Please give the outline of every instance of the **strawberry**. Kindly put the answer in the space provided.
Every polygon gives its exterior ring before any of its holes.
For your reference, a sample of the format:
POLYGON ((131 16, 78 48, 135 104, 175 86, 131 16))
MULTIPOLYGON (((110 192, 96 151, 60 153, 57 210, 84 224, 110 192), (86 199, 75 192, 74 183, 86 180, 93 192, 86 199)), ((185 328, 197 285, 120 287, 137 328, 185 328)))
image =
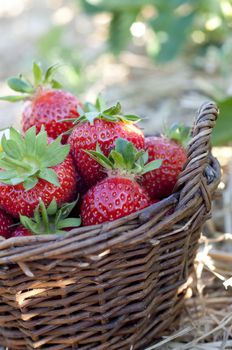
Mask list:
POLYGON ((15 230, 10 237, 19 237, 28 236, 32 236, 32 233, 29 231, 31 230, 29 230, 22 225, 19 225, 15 230))
MULTIPOLYGON (((76 97, 70 93, 63 90, 58 90, 54 89, 62 87, 57 81, 53 79, 53 76, 58 67, 57 65, 51 66, 44 74, 38 64, 34 63, 33 67, 34 79, 33 83, 21 76, 10 78, 8 82, 9 87, 15 91, 23 93, 21 95, 1 97, 2 100, 7 100, 13 102, 21 100, 26 101, 22 115, 22 128, 24 132, 33 126, 36 126, 37 134, 41 129, 42 125, 44 125, 45 129, 50 137, 54 139, 66 132, 73 127, 73 122, 67 119, 78 117, 77 108, 80 104, 80 103, 76 97)), ((69 136, 65 134, 62 138, 62 143, 66 142, 69 136)))
POLYGON ((14 229, 10 226, 14 224, 13 218, 2 210, 0 210, 0 236, 3 236, 5 238, 9 238, 13 230, 14 229))
POLYGON ((122 139, 117 139, 115 149, 111 151, 107 159, 98 147, 96 151, 88 151, 86 152, 108 170, 108 177, 103 180, 88 190, 83 199, 81 207, 81 214, 83 225, 93 225, 115 220, 142 209, 150 205, 151 201, 145 190, 136 182, 136 176, 143 174, 156 168, 161 164, 161 160, 156 160, 150 163, 146 164, 148 156, 146 152, 137 150, 132 143, 122 139))
POLYGON ((178 177, 187 159, 186 151, 183 145, 188 139, 189 129, 183 126, 174 125, 169 131, 166 136, 156 137, 149 137, 145 138, 145 147, 148 152, 149 156, 149 161, 152 161, 156 159, 161 159, 163 160, 162 164, 160 168, 147 173, 141 179, 140 183, 147 191, 150 197, 155 199, 159 198, 161 199, 168 196, 172 193, 178 177))
POLYGON ((65 233, 71 229, 80 226, 81 221, 80 218, 67 218, 75 206, 77 201, 70 203, 64 203, 59 210, 55 199, 54 198, 47 208, 42 200, 40 200, 39 204, 35 210, 33 219, 28 217, 20 215, 20 219, 21 223, 14 232, 11 237, 27 236, 31 235, 48 234, 61 234, 65 233))
POLYGON ((77 168, 86 184, 87 188, 89 188, 105 177, 106 175, 101 166, 88 155, 84 150, 95 150, 98 143, 105 156, 108 156, 115 143, 118 138, 124 138, 131 142, 139 149, 143 149, 144 145, 144 136, 142 131, 136 126, 132 124, 140 119, 136 116, 132 115, 121 115, 121 106, 118 102, 117 105, 110 108, 106 108, 103 98, 99 97, 96 102, 95 106, 88 104, 87 109, 87 113, 79 109, 80 116, 77 120, 77 124, 70 136, 68 141, 71 146, 71 151, 77 168))
POLYGON ((1 144, 3 149, 0 159, 0 207, 13 216, 17 218, 19 214, 23 215, 32 216, 39 203, 39 199, 43 200, 47 207, 54 197, 59 206, 74 199, 76 194, 77 178, 75 167, 71 155, 69 155, 70 145, 61 145, 61 136, 49 144, 47 134, 43 128, 36 136, 36 129, 33 127, 26 132, 25 136, 20 135, 15 129, 10 128, 10 138, 2 137, 1 144))

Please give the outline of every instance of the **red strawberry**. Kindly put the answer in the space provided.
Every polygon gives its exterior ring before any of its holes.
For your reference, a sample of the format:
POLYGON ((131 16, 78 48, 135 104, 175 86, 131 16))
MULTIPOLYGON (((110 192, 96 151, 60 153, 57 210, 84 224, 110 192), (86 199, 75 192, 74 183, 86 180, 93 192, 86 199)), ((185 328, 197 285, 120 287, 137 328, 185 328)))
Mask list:
POLYGON ((14 224, 13 218, 12 218, 6 213, 2 210, 0 210, 0 236, 2 236, 6 238, 9 238, 13 230, 14 229, 10 226, 14 224))
POLYGON ((47 207, 54 197, 59 206, 74 199, 76 194, 77 176, 74 164, 71 155, 68 155, 69 151, 69 145, 60 145, 61 137, 48 144, 47 135, 43 129, 37 136, 34 126, 26 132, 24 137, 19 134, 15 129, 10 128, 10 139, 8 140, 3 136, 1 144, 3 149, 2 155, 0 161, 0 194, 0 207, 15 217, 19 217, 19 214, 32 216, 41 198, 47 207))
POLYGON ((142 209, 151 204, 151 201, 145 190, 136 182, 136 175, 142 174, 158 167, 162 163, 158 160, 145 165, 147 156, 145 152, 136 150, 132 143, 122 139, 117 139, 115 150, 112 150, 108 158, 105 157, 102 152, 96 151, 88 151, 88 154, 92 157, 108 170, 108 177, 89 189, 89 190, 83 198, 83 201, 81 207, 81 214, 83 225, 92 225, 102 223, 108 221, 112 221, 125 216, 142 209))
POLYGON ((16 229, 11 236, 12 237, 17 237, 30 236, 33 234, 29 231, 31 230, 29 230, 22 225, 19 225, 16 229))
MULTIPOLYGON (((22 127, 24 132, 30 128, 31 126, 35 125, 38 133, 41 129, 42 125, 44 125, 47 132, 50 137, 55 138, 73 128, 74 124, 70 121, 59 121, 69 118, 73 118, 78 117, 77 108, 79 102, 76 97, 69 93, 61 90, 41 90, 34 96, 33 100, 26 105, 23 112, 22 121, 22 127)), ((68 138, 68 135, 63 135, 62 139, 62 143, 66 142, 68 138)))
MULTIPOLYGON (((33 126, 36 126, 37 134, 41 129, 42 125, 44 125, 45 129, 50 137, 54 139, 63 133, 71 129, 75 125, 69 119, 78 117, 77 108, 80 104, 77 98, 72 94, 62 90, 55 90, 55 88, 60 88, 61 86, 58 82, 53 79, 54 73, 58 67, 56 65, 49 67, 44 76, 39 64, 33 63, 34 82, 32 83, 27 79, 26 81, 21 75, 19 78, 15 77, 8 79, 8 85, 14 90, 22 93, 22 95, 12 96, 8 96, 1 98, 10 101, 15 101, 22 100, 27 101, 23 110, 22 121, 22 128, 24 132, 33 126), (64 120, 68 120, 63 122, 60 120, 64 120)), ((68 138, 68 135, 63 135, 62 139, 62 143, 66 142, 68 138)))
POLYGON ((101 98, 97 98, 96 107, 90 107, 90 112, 85 113, 78 119, 78 123, 69 138, 69 142, 71 146, 71 151, 78 169, 88 188, 95 184, 106 176, 106 174, 98 163, 91 159, 89 155, 85 153, 85 150, 95 150, 98 143, 104 155, 108 156, 111 150, 115 145, 115 141, 119 138, 123 138, 133 143, 137 149, 144 149, 144 137, 143 133, 133 122, 138 121, 138 117, 130 115, 121 115, 121 107, 119 103, 115 106, 107 109, 106 108, 101 98))
POLYGON ((77 202, 77 201, 70 203, 63 204, 59 210, 55 199, 53 199, 49 206, 46 209, 44 202, 41 200, 34 213, 34 217, 30 218, 26 216, 20 216, 21 225, 19 225, 12 235, 12 237, 26 236, 44 234, 61 234, 65 233, 71 229, 80 226, 80 218, 67 218, 73 209, 77 202))
POLYGON ((82 221, 84 226, 93 225, 115 220, 147 207, 150 203, 149 197, 139 184, 134 180, 128 178, 118 177, 110 177, 103 180, 95 186, 94 186, 88 191, 84 197, 81 209, 81 213, 82 221))
MULTIPOLYGON (((187 159, 185 148, 178 142, 174 141, 174 133, 172 133, 172 139, 165 137, 149 137, 145 138, 145 147, 148 152, 149 157, 148 161, 152 161, 156 159, 161 159, 163 160, 162 164, 160 168, 147 173, 143 176, 140 182, 142 186, 146 189, 148 193, 151 198, 163 198, 169 196, 172 192, 176 183, 178 176, 182 169, 187 159)), ((182 133, 187 137, 187 131, 186 127, 182 132, 180 128, 178 136, 182 133)), ((177 140, 180 141, 180 136, 177 140)), ((174 128, 178 130, 176 126, 174 128)))

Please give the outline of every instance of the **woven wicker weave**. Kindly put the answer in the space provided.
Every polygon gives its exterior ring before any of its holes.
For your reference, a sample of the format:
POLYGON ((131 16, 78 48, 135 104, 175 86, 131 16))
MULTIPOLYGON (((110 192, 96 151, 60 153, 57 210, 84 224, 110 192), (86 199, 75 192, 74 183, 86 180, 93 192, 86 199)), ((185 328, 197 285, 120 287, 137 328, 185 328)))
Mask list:
POLYGON ((189 146, 187 164, 180 177, 174 194, 142 211, 113 222, 95 226, 79 228, 64 236, 35 236, 0 240, 0 343, 12 350, 29 349, 58 350, 62 349, 101 350, 118 349, 123 350, 142 349, 159 337, 175 320, 180 312, 186 288, 184 284, 192 270, 195 255, 202 226, 209 215, 211 206, 211 197, 218 184, 220 176, 220 168, 218 162, 210 154, 210 136, 218 114, 216 106, 212 103, 206 103, 199 111, 192 133, 193 137, 189 146))

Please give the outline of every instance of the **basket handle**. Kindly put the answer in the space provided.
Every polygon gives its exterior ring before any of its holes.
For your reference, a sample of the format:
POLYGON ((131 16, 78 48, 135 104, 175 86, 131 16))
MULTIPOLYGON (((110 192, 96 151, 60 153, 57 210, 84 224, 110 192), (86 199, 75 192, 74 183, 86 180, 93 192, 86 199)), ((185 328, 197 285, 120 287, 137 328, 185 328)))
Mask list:
POLYGON ((177 207, 178 208, 185 206, 195 193, 200 189, 206 206, 207 212, 209 212, 211 208, 211 193, 210 193, 207 185, 212 181, 212 169, 209 165, 210 159, 210 155, 211 143, 210 143, 212 131, 215 125, 219 113, 217 105, 213 102, 205 102, 200 108, 197 114, 191 133, 192 138, 188 145, 187 152, 187 162, 179 177, 174 191, 179 190, 180 194, 179 201, 177 207))

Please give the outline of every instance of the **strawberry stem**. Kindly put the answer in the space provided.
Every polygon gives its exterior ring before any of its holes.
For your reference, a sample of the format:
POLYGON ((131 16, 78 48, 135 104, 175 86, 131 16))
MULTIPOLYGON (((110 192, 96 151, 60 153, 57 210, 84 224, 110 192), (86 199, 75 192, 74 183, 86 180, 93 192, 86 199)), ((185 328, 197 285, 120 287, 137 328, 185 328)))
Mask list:
POLYGON ((116 140, 115 148, 110 152, 108 157, 105 156, 97 144, 96 151, 88 150, 84 150, 88 155, 109 171, 113 170, 114 173, 116 170, 120 170, 120 175, 142 175, 146 173, 159 168, 162 164, 162 160, 158 159, 148 163, 148 152, 143 150, 137 150, 133 144, 125 139, 120 138, 116 140))
POLYGON ((20 216, 20 220, 21 224, 34 234, 62 234, 66 233, 65 229, 70 228, 79 227, 81 223, 80 218, 68 218, 71 212, 77 203, 78 199, 72 203, 68 203, 64 204, 61 208, 58 208, 57 204, 54 198, 46 209, 44 202, 40 199, 39 205, 37 207, 34 212, 34 217, 30 218, 26 216, 20 216))
POLYGON ((122 106, 118 101, 115 106, 107 107, 103 98, 100 94, 96 100, 95 104, 89 103, 90 102, 85 103, 83 110, 79 105, 77 111, 80 117, 72 119, 75 124, 79 123, 88 122, 93 126, 95 119, 102 119, 111 122, 119 122, 132 123, 136 123, 141 120, 137 115, 123 114, 122 111, 122 106))
POLYGON ((40 202, 39 207, 41 211, 43 221, 45 232, 46 233, 48 234, 49 232, 49 223, 47 211, 43 201, 40 198, 40 202))
POLYGON ((38 63, 34 62, 32 70, 33 72, 33 82, 29 79, 21 74, 17 77, 12 77, 7 80, 8 85, 13 91, 21 93, 19 95, 5 96, 0 97, 0 100, 3 100, 11 102, 24 101, 32 98, 41 88, 45 86, 54 89, 58 89, 62 87, 62 86, 58 81, 54 79, 54 75, 61 66, 62 65, 58 63, 51 66, 44 72, 41 67, 38 63))
POLYGON ((172 140, 186 147, 190 139, 190 128, 181 123, 176 123, 170 126, 172 127, 169 128, 165 128, 164 136, 165 136, 171 140, 172 140))
POLYGON ((0 154, 0 178, 2 183, 13 185, 23 183, 25 189, 28 190, 34 187, 37 183, 39 178, 43 179, 58 187, 60 186, 57 175, 53 167, 63 162, 69 153, 70 145, 61 145, 61 136, 52 142, 48 143, 48 137, 43 127, 36 136, 36 128, 34 127, 28 129, 23 137, 18 131, 13 128, 10 129, 10 134, 8 140, 4 135, 0 142, 1 153, 0 154))

